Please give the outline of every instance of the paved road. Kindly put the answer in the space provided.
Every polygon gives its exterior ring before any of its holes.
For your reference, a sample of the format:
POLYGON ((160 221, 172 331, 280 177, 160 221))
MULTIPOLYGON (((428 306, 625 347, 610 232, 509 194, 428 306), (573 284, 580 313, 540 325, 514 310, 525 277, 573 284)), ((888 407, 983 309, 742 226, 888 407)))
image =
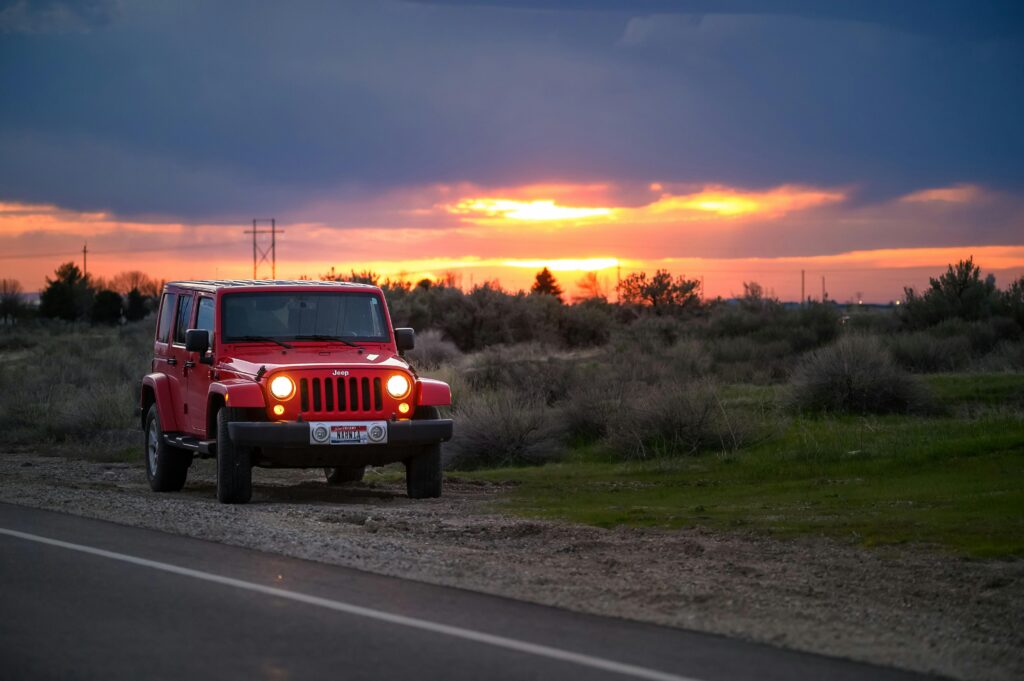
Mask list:
POLYGON ((0 678, 13 679, 374 679, 500 680, 505 679, 626 679, 728 681, 788 679, 918 679, 923 677, 897 671, 657 626, 580 614, 455 589, 439 587, 73 516, 0 504, 0 678))

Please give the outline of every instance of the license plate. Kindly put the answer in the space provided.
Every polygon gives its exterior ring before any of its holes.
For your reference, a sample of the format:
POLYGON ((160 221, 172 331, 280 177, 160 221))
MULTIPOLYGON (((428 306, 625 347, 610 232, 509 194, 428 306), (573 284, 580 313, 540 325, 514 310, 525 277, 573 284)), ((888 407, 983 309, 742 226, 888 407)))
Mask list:
POLYGON ((381 420, 373 421, 344 421, 310 422, 309 427, 310 445, 383 445, 388 443, 388 422, 381 420))
POLYGON ((368 440, 367 426, 363 425, 333 425, 330 431, 330 444, 366 444, 368 440))

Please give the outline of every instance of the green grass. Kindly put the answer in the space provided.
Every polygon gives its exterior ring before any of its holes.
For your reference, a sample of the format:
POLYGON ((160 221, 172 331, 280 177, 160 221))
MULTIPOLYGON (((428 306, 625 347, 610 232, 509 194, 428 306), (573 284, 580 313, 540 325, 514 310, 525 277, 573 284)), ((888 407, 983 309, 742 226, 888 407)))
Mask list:
POLYGON ((995 373, 953 374, 947 373, 922 376, 941 403, 953 406, 967 403, 991 406, 997 405, 1020 406, 1024 405, 1024 373, 995 373))
MULTIPOLYGON (((784 537, 818 535, 850 540, 865 545, 921 543, 972 556, 1024 556, 1024 422, 1019 413, 971 418, 886 416, 790 418, 775 436, 740 452, 625 463, 610 461, 608 455, 592 448, 576 449, 565 462, 544 467, 482 471, 466 475, 485 479, 518 481, 502 505, 518 514, 563 519, 605 527, 621 526, 706 527, 751 530, 784 537)), ((1022 376, 932 376, 931 380, 945 402, 998 402, 1024 385, 1022 376)), ((726 396, 738 400, 763 398, 763 392, 734 387, 726 396)))

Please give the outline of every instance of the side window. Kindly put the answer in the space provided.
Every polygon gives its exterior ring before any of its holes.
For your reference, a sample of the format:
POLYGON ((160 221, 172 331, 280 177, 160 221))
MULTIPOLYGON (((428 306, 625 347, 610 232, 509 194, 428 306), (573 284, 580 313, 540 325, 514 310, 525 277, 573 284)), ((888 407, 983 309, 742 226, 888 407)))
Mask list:
POLYGON ((210 331, 211 343, 214 333, 214 299, 206 297, 201 297, 199 301, 196 324, 195 328, 210 331))
POLYGON ((185 344, 185 336, 191 319, 192 305, 193 298, 190 294, 179 297, 178 303, 177 316, 175 326, 173 340, 174 344, 185 344))
POLYGON ((172 293, 164 293, 160 308, 160 314, 157 332, 157 342, 164 343, 168 343, 171 325, 175 309, 176 295, 172 293))

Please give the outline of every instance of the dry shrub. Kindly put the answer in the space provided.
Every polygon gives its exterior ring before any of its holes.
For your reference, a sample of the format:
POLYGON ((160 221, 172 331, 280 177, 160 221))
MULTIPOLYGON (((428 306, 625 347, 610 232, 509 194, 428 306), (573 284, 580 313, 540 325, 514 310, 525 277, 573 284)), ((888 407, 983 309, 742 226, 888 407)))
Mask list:
POLYGON ((705 376, 710 372, 713 364, 713 358, 706 348, 703 342, 695 339, 681 339, 664 351, 665 369, 676 378, 688 378, 705 376))
POLYGON ((901 367, 916 373, 924 373, 950 371, 956 371, 967 365, 971 356, 971 344, 966 336, 937 337, 924 331, 904 334, 895 335, 887 339, 887 345, 894 359, 901 367))
POLYGON ((691 454, 706 450, 734 450, 746 444, 752 434, 746 426, 740 429, 741 421, 733 418, 727 411, 719 398, 716 387, 708 381, 695 381, 688 383, 667 383, 660 386, 632 386, 623 400, 621 408, 609 414, 605 441, 608 447, 619 456, 630 459, 642 459, 691 454))
POLYGON ((138 447, 138 420, 133 412, 138 403, 139 383, 143 374, 148 372, 152 353, 152 323, 143 322, 115 329, 65 328, 57 330, 39 329, 38 343, 27 356, 16 362, 0 362, 0 442, 19 445, 74 444, 77 451, 102 458, 121 456, 115 451, 138 447))
POLYGON ((791 379, 788 401, 791 408, 806 412, 892 413, 924 412, 931 409, 933 401, 927 388, 920 380, 901 369, 881 343, 875 337, 851 335, 842 338, 834 344, 809 353, 802 358, 791 379))
POLYGON ((971 368, 976 371, 997 372, 1009 372, 1024 371, 1024 341, 1003 341, 990 353, 972 363, 971 368))
POLYGON ((443 365, 455 363, 463 355, 452 341, 445 340, 441 331, 434 329, 429 329, 417 334, 415 348, 405 353, 406 358, 418 369, 425 370, 435 369, 443 365))
POLYGON ((555 411, 548 408, 540 400, 508 390, 479 392, 466 397, 454 409, 456 436, 444 447, 445 467, 451 469, 468 469, 542 464, 559 458, 563 452, 562 442, 563 432, 555 411))
POLYGON ((613 337, 615 346, 620 350, 631 351, 635 350, 645 353, 651 353, 656 352, 675 343, 685 335, 686 323, 672 317, 645 315, 629 324, 617 329, 613 337))
POLYGON ((567 435, 572 440, 579 442, 594 442, 606 434, 610 416, 622 408, 626 384, 616 376, 590 371, 572 387, 567 396, 559 405, 560 418, 567 435))
POLYGON ((716 339, 709 342, 710 350, 714 364, 714 374, 724 383, 747 383, 764 384, 775 383, 788 377, 794 358, 792 347, 787 340, 760 341, 749 337, 738 336, 716 339))
POLYGON ((584 301, 573 305, 565 306, 560 323, 560 331, 564 344, 570 348, 594 347, 606 344, 610 338, 615 322, 610 306, 606 303, 597 301, 584 301))
POLYGON ((550 405, 566 396, 575 379, 576 362, 571 357, 553 352, 547 347, 537 344, 521 344, 509 346, 497 346, 472 355, 467 363, 464 374, 466 381, 471 388, 478 391, 495 390, 512 390, 533 397, 540 398, 545 404, 550 405))

